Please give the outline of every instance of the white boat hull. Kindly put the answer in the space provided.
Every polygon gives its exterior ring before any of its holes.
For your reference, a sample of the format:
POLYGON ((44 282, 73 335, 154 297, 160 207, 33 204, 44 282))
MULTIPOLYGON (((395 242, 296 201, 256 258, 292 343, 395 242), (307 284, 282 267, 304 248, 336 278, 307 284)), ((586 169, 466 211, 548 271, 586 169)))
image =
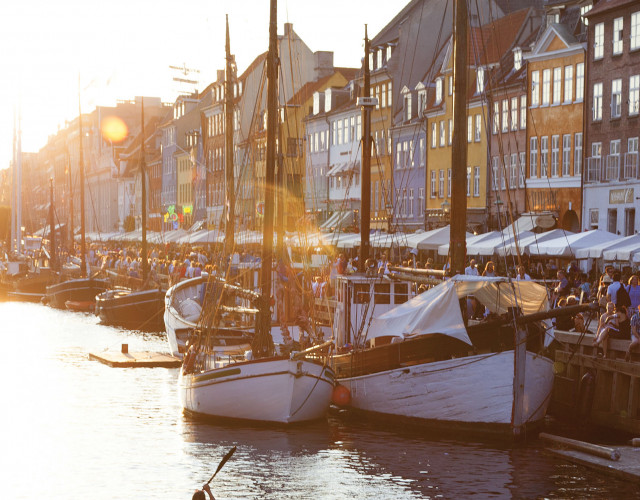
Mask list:
MULTIPOLYGON (((362 376, 337 379, 338 383, 348 388, 351 394, 351 405, 354 409, 384 417, 404 417, 441 427, 478 429, 482 427, 494 428, 496 432, 507 431, 511 427, 514 396, 514 350, 497 353, 486 354, 409 366, 362 376)), ((553 382, 552 360, 527 351, 523 405, 524 420, 528 425, 538 422, 544 418, 550 398, 553 382)))
POLYGON ((224 367, 191 374, 179 374, 179 390, 181 403, 184 409, 190 413, 214 417, 288 424, 318 419, 324 416, 329 406, 333 388, 333 372, 330 368, 306 360, 269 359, 238 363, 233 363, 224 367))

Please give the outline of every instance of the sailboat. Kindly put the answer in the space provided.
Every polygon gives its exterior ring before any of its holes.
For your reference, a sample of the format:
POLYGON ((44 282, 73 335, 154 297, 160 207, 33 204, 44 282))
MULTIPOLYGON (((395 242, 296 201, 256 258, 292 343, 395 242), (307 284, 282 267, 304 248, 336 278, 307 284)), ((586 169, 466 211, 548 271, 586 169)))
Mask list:
MULTIPOLYGON (((165 291, 159 288, 136 290, 121 288, 108 290, 96 296, 95 314, 100 317, 102 323, 134 329, 156 331, 162 329, 164 324, 163 320, 165 291)), ((142 187, 141 191, 142 205, 142 276, 143 286, 148 282, 149 270, 147 255, 147 211, 145 141, 144 106, 144 98, 141 103, 141 133, 140 156, 140 168, 142 187)))
MULTIPOLYGON (((411 286, 403 282, 362 275, 338 276, 336 288, 337 303, 334 323, 337 354, 332 359, 337 383, 343 386, 344 400, 352 410, 391 421, 422 425, 428 428, 504 435, 517 438, 543 421, 550 398, 553 381, 552 360, 541 354, 551 339, 540 321, 559 314, 548 310, 546 289, 533 282, 513 282, 507 278, 464 277, 466 214, 465 178, 466 174, 466 92, 457 90, 454 95, 454 124, 452 154, 451 268, 454 275, 434 287, 433 272, 428 276, 413 275, 413 282, 428 284, 434 288, 411 298, 411 286), (480 321, 464 319, 460 306, 467 308, 467 302, 479 301, 495 319, 480 321)), ((369 97, 368 64, 369 43, 365 34, 365 47, 363 100, 362 194, 361 263, 369 259, 369 199, 370 109, 376 102, 369 97)), ((454 89, 466 89, 466 4, 457 0, 454 57, 454 89)))
MULTIPOLYGON (((242 356, 227 357, 219 356, 210 342, 226 330, 220 326, 219 305, 224 303, 224 284, 214 282, 212 287, 205 291, 204 321, 200 321, 201 328, 194 331, 183 364, 178 383, 181 404, 187 413, 223 418, 286 424, 322 418, 329 406, 334 380, 333 373, 322 353, 329 345, 315 347, 298 353, 280 354, 279 346, 275 346, 271 334, 271 317, 270 304, 272 280, 275 168, 277 115, 277 1, 271 0, 270 9, 269 51, 267 61, 267 101, 268 105, 267 124, 267 160, 261 270, 261 291, 253 301, 255 308, 255 327, 251 334, 251 351, 242 356), (210 314, 206 314, 207 303, 212 310, 210 314)), ((228 73, 226 91, 230 91, 230 73, 228 73)), ((227 50, 227 70, 229 70, 229 51, 227 50)))
POLYGON ((81 224, 81 257, 80 278, 63 281, 47 287, 43 301, 53 307, 61 309, 69 308, 75 310, 92 310, 95 304, 95 296, 111 288, 109 280, 92 276, 87 276, 85 225, 85 206, 84 185, 85 181, 83 151, 84 153, 83 143, 82 114, 79 94, 78 98, 79 106, 78 126, 79 148, 80 194, 81 206, 80 210, 81 224))

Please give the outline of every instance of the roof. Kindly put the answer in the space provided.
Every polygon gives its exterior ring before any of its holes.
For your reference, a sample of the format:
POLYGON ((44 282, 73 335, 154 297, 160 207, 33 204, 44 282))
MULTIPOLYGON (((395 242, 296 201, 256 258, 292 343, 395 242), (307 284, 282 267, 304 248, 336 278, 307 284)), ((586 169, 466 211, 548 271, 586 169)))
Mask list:
POLYGON ((317 80, 305 83, 294 95, 288 102, 287 104, 296 104, 301 105, 313 96, 313 94, 323 88, 334 75, 338 73, 342 75, 346 80, 348 82, 354 80, 360 70, 356 68, 341 68, 334 68, 334 72, 330 75, 328 75, 317 80))
POLYGON ((600 0, 592 9, 585 14, 585 17, 591 17, 595 15, 599 15, 604 13, 610 10, 620 9, 632 5, 638 5, 637 0, 600 0))

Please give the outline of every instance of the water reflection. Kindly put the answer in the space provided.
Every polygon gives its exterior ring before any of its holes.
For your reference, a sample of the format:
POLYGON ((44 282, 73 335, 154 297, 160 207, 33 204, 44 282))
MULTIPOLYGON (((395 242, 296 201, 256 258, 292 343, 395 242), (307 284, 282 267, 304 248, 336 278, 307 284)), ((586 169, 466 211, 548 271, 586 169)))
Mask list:
POLYGON ((135 333, 98 324, 96 317, 46 308, 36 304, 0 303, 1 330, 10 350, 1 363, 3 410, 0 414, 0 441, 3 451, 2 498, 19 499, 32 497, 114 499, 144 498, 163 499, 190 498, 193 490, 209 478, 226 452, 234 445, 239 449, 212 483, 216 498, 338 499, 359 498, 543 498, 589 498, 636 497, 635 487, 554 459, 536 444, 513 447, 500 443, 484 443, 426 436, 419 433, 332 417, 328 421, 292 428, 257 427, 197 420, 181 414, 176 391, 177 369, 114 369, 88 359, 88 352, 119 349, 121 343, 128 343, 131 350, 167 351, 163 336, 135 333))

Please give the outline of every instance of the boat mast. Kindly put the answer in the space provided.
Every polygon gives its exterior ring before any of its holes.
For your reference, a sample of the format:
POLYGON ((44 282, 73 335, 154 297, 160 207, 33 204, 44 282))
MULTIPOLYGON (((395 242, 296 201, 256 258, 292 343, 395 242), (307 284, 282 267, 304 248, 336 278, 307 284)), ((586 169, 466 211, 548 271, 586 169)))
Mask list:
POLYGON ((70 226, 69 231, 70 241, 71 248, 73 248, 74 242, 74 232, 73 209, 73 191, 72 178, 70 157, 68 149, 68 145, 66 145, 65 149, 67 168, 69 187, 69 224, 70 226))
POLYGON ((16 210, 17 182, 16 184, 17 176, 17 133, 16 114, 14 108, 14 121, 12 161, 11 168, 12 166, 12 176, 11 174, 12 182, 11 209, 11 237, 9 247, 9 253, 14 252, 14 243, 16 240, 16 210))
POLYGON ((370 95, 370 71, 369 64, 370 42, 367 33, 367 24, 365 27, 364 79, 362 93, 363 100, 361 105, 363 126, 362 131, 361 178, 361 198, 360 223, 361 235, 360 262, 358 269, 362 271, 365 270, 365 263, 370 254, 370 205, 371 181, 370 177, 371 173, 371 105, 367 102, 370 95))
POLYGON ((80 209, 81 231, 81 277, 86 277, 86 254, 85 225, 85 205, 84 192, 85 174, 84 169, 83 146, 82 115, 80 97, 80 77, 78 77, 78 95, 79 115, 78 119, 79 135, 79 160, 80 182, 80 201, 81 205, 80 209))
POLYGON ((234 129, 233 122, 234 108, 233 110, 234 58, 230 52, 230 39, 228 18, 228 14, 226 17, 226 41, 225 45, 226 59, 225 90, 225 169, 226 191, 226 213, 225 236, 226 255, 230 257, 233 252, 235 244, 235 196, 234 173, 234 161, 233 138, 234 129))
POLYGON ((467 121, 466 117, 467 95, 467 11, 466 0, 455 0, 454 28, 454 56, 453 79, 454 83, 453 102, 453 116, 452 159, 451 200, 450 251, 451 258, 449 271, 451 275, 464 274, 466 254, 466 187, 467 155, 467 121))
POLYGON ((21 136, 21 113, 19 109, 18 115, 17 148, 17 165, 16 188, 17 186, 16 195, 16 251, 19 255, 22 251, 22 244, 21 240, 22 236, 22 224, 21 220, 22 210, 22 159, 21 136))
POLYGON ((270 301, 272 280, 271 280, 273 253, 274 211, 276 147, 277 114, 277 0, 270 0, 269 50, 266 63, 267 69, 267 135, 265 189, 262 253, 261 282, 261 298, 259 302, 259 312, 256 322, 256 333, 252 347, 253 354, 256 358, 271 356, 273 349, 273 341, 270 334, 271 324, 270 301))
POLYGON ((147 246, 147 235, 146 231, 147 219, 147 213, 146 174, 145 143, 144 101, 143 96, 141 99, 141 150, 140 155, 141 159, 140 164, 141 179, 142 185, 141 193, 142 203, 141 211, 142 219, 141 223, 142 227, 142 246, 141 250, 142 258, 142 275, 143 283, 147 281, 148 271, 147 246))
POLYGON ((56 266, 56 254, 55 231, 54 201, 54 196, 53 177, 50 177, 50 205, 49 209, 50 235, 50 256, 49 269, 54 270, 56 266))

